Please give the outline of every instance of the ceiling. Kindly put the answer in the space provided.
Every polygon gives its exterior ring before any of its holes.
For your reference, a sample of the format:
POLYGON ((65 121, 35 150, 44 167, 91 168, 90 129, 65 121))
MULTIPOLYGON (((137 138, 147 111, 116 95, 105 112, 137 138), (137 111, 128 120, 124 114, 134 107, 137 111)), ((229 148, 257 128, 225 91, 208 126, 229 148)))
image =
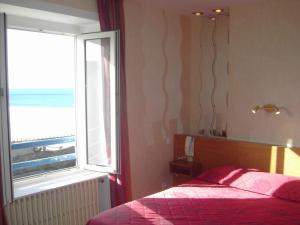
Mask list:
MULTIPOLYGON (((155 5, 159 7, 178 12, 179 13, 188 15, 189 14, 196 11, 202 11, 206 13, 207 14, 211 14, 211 10, 215 8, 221 8, 228 9, 230 5, 234 4, 239 3, 239 4, 251 1, 254 1, 252 0, 151 0, 151 5, 155 5)), ((140 0, 138 1, 149 2, 149 0, 140 0)))

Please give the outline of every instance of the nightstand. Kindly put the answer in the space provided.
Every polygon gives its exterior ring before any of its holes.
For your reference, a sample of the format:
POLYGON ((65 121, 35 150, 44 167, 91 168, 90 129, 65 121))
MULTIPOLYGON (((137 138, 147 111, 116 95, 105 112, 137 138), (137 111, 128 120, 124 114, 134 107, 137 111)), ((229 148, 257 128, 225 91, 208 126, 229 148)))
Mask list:
POLYGON ((170 172, 174 174, 173 177, 173 185, 178 185, 183 183, 195 177, 201 173, 201 165, 199 162, 195 162, 195 161, 190 162, 184 159, 185 160, 180 159, 182 160, 175 160, 171 162, 170 163, 170 172))

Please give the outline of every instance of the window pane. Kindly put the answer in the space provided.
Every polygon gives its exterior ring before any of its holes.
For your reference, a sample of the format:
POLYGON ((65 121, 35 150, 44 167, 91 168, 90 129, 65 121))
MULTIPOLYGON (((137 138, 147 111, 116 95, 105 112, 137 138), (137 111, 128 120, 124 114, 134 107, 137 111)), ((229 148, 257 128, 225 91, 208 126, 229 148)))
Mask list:
POLYGON ((110 74, 110 38, 100 38, 102 39, 85 40, 86 58, 86 81, 87 89, 86 87, 87 109, 87 150, 88 148, 87 157, 87 163, 93 165, 110 166, 111 162, 111 116, 114 112, 111 111, 111 93, 110 87, 111 83, 110 74))
POLYGON ((74 79, 74 37, 37 32, 9 29, 8 32, 8 68, 9 90, 10 114, 10 123, 13 170, 14 178, 41 173, 73 166, 76 164, 75 147, 75 132, 74 79))

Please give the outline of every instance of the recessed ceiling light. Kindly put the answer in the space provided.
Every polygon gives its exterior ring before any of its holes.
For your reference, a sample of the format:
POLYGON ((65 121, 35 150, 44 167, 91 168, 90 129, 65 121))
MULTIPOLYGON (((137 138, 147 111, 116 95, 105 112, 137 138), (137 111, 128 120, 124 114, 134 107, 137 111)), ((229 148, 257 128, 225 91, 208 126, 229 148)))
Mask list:
POLYGON ((217 9, 213 9, 213 12, 217 14, 219 14, 223 12, 224 10, 220 8, 215 8, 217 9))
POLYGON ((193 15, 198 16, 203 16, 205 14, 202 12, 194 12, 193 15))

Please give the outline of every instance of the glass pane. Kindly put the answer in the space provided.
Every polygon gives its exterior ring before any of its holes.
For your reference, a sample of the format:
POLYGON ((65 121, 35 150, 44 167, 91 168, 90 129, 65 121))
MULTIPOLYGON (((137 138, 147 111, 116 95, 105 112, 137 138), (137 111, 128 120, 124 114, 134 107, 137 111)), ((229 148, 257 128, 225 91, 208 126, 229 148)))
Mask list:
POLYGON ((75 146, 75 120, 74 87, 75 83, 74 72, 74 37, 36 32, 8 29, 8 68, 9 88, 11 143, 12 150, 13 174, 14 178, 22 177, 74 166, 76 165, 75 146))
POLYGON ((111 112, 110 101, 111 101, 110 88, 110 38, 100 38, 102 39, 85 40, 86 58, 86 85, 87 115, 87 163, 93 165, 110 166, 111 162, 111 139, 110 135, 111 129, 111 112))

